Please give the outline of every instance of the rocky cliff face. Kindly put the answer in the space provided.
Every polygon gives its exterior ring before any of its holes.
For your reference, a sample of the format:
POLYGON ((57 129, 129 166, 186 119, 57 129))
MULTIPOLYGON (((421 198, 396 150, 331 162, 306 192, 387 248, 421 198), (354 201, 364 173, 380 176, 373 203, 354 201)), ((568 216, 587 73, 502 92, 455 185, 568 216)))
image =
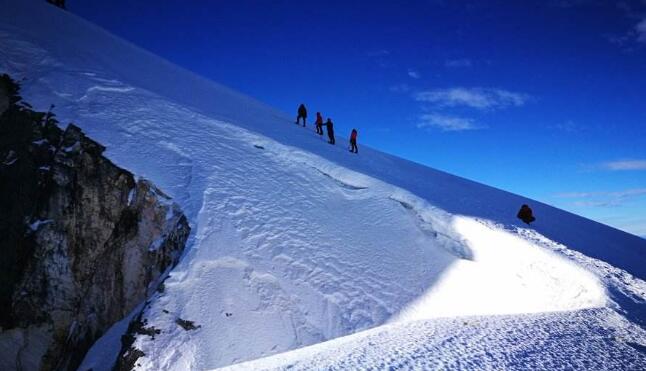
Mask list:
POLYGON ((102 155, 105 148, 83 134, 79 128, 70 124, 63 132, 51 114, 34 112, 27 104, 21 102, 16 85, 5 75, 0 78, 0 215, 0 369, 50 370, 75 369, 91 345, 114 323, 128 314, 156 288, 167 271, 176 264, 183 249, 190 230, 186 218, 172 201, 148 181, 135 179, 131 173, 117 167, 102 155))

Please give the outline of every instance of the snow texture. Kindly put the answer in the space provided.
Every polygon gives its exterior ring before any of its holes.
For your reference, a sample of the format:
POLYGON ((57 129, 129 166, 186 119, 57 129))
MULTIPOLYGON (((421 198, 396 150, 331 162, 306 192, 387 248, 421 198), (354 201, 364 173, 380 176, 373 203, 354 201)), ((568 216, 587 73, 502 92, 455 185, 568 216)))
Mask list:
MULTIPOLYGON (((23 95, 39 110, 55 104, 58 119, 72 121, 108 148, 106 154, 117 164, 151 180, 179 203, 189 218, 193 232, 184 257, 145 309, 146 324, 162 331, 158 336, 138 336, 134 345, 146 354, 137 361, 140 369, 211 369, 240 363, 240 368, 432 368, 643 369, 645 364, 646 240, 528 199, 419 165, 363 146, 360 155, 349 155, 344 145, 328 146, 312 130, 294 126, 293 117, 175 66, 114 36, 79 18, 39 1, 0 1, 5 16, 0 24, 0 70, 24 81, 23 95), (538 219, 531 229, 517 226, 516 211, 523 202, 531 205, 538 219), (179 318, 195 322, 197 329, 188 331, 177 324, 179 318)), ((108 368, 114 358, 96 348, 113 349, 125 325, 118 324, 94 347, 83 367, 108 368)))
POLYGON ((470 370, 642 370, 646 368, 645 349, 639 340, 644 338, 644 330, 633 326, 610 309, 590 309, 576 312, 528 315, 448 318, 388 325, 306 348, 224 368, 221 370, 318 370, 323 368, 333 370, 404 369, 431 370, 459 369, 470 370))

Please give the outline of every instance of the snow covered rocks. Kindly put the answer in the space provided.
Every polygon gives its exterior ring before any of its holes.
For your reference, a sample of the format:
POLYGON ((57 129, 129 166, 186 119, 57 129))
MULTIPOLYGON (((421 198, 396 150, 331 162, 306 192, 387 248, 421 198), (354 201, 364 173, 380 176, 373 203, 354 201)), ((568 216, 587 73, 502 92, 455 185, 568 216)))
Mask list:
POLYGON ((0 157, 13 156, 13 161, 0 163, 0 203, 2 210, 0 229, 1 280, 0 317, 0 368, 4 370, 57 370, 77 367, 91 344, 113 324, 131 311, 154 290, 165 273, 177 263, 190 230, 186 219, 179 209, 167 196, 145 180, 136 181, 131 173, 117 167, 102 155, 105 148, 84 135, 79 128, 71 124, 63 132, 50 114, 35 112, 20 103, 16 95, 9 96, 7 86, 16 87, 6 75, 1 77, 0 100, 13 102, 0 117, 0 157))

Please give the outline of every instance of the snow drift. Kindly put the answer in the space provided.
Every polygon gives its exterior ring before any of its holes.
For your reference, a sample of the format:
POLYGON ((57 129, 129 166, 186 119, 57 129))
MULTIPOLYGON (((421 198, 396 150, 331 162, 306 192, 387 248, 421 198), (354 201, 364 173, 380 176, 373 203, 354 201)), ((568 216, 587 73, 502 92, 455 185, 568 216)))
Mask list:
MULTIPOLYGON (((625 321, 633 343, 646 346, 646 335, 635 323, 644 324, 646 240, 525 198, 419 165, 363 146, 360 155, 350 155, 344 147, 325 144, 310 130, 294 126, 290 116, 168 63, 76 17, 40 2, 1 1, 4 16, 0 26, 0 70, 25 79, 23 94, 41 110, 54 103, 60 120, 79 122, 84 131, 107 146, 107 155, 116 163, 155 182, 182 206, 194 230, 186 254, 165 283, 165 290, 151 298, 142 316, 157 335, 138 334, 133 345, 144 355, 135 362, 143 369, 203 369, 225 366, 307 346, 385 324, 384 332, 413 320, 431 321, 419 327, 421 335, 434 331, 437 318, 461 315, 509 315, 511 319, 482 329, 481 335, 527 325, 521 314, 600 309, 599 321, 569 321, 566 325, 547 314, 535 318, 550 330, 593 328, 582 335, 593 333, 601 326, 617 326, 616 316, 625 321), (531 230, 516 226, 515 213, 522 203, 530 203, 539 219, 531 230), (178 319, 193 321, 199 328, 187 330, 178 324, 178 319)), ((124 326, 117 326, 90 352, 82 368, 103 369, 117 356, 100 352, 119 339, 124 326)), ((636 358, 636 365, 646 362, 644 354, 627 345, 619 353, 636 358)), ((491 336, 491 353, 500 354, 506 351, 503 341, 491 336)), ((599 346, 613 347, 618 340, 613 338, 599 346)), ((573 354, 585 358, 584 348, 576 348, 573 354)), ((445 353, 447 357, 460 357, 465 351, 445 353)), ((430 350, 415 356, 434 358, 430 350)), ((374 357, 389 355, 385 347, 374 357)))

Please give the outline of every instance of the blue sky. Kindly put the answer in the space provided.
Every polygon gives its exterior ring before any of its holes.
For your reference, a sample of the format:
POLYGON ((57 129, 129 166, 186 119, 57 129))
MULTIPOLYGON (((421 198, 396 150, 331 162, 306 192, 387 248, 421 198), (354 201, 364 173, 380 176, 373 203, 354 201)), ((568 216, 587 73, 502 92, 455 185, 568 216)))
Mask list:
POLYGON ((355 126, 359 132, 359 142, 423 164, 551 204, 638 235, 646 236, 646 0, 620 2, 587 0, 553 1, 368 1, 136 1, 67 1, 71 11, 150 51, 184 67, 286 111, 294 113, 299 103, 304 102, 311 112, 319 111, 334 120, 338 132, 345 135, 355 126))

